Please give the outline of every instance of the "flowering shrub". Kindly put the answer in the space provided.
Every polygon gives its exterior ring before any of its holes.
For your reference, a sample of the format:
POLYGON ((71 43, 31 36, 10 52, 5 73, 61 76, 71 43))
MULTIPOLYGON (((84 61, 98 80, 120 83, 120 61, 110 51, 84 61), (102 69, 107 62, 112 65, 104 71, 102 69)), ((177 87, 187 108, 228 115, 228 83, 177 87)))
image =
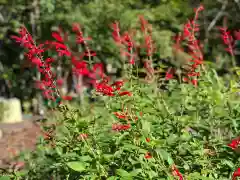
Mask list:
POLYGON ((180 42, 186 41, 191 58, 187 64, 190 68, 183 78, 186 83, 179 84, 173 77, 174 67, 169 67, 165 78, 169 80, 168 91, 163 91, 157 88, 156 79, 152 62, 152 55, 156 50, 151 35, 151 27, 144 18, 140 15, 141 29, 144 34, 145 49, 147 53, 147 58, 145 65, 147 84, 132 76, 132 71, 136 62, 135 57, 136 44, 131 34, 126 32, 121 36, 119 24, 115 22, 112 26, 114 40, 120 48, 120 52, 126 60, 125 65, 126 77, 122 80, 111 82, 110 78, 105 75, 100 64, 93 64, 92 58, 97 55, 86 43, 90 38, 85 39, 79 25, 73 24, 73 30, 76 34, 76 43, 81 44, 86 48, 79 58, 74 56, 71 51, 64 43, 60 33, 55 32, 52 34, 56 41, 49 41, 39 46, 35 45, 29 33, 24 28, 20 32, 20 37, 13 37, 30 51, 26 55, 29 59, 39 70, 43 74, 43 78, 38 87, 43 90, 45 96, 55 101, 57 96, 64 100, 72 100, 72 98, 63 96, 58 92, 57 85, 62 83, 54 80, 55 75, 51 71, 51 57, 43 61, 42 54, 46 49, 54 48, 60 56, 70 57, 75 75, 79 76, 86 75, 90 77, 95 88, 94 96, 106 96, 105 101, 82 107, 65 106, 62 102, 57 108, 62 115, 50 126, 43 126, 44 137, 40 141, 35 151, 24 157, 26 162, 26 171, 21 173, 22 178, 27 179, 148 179, 228 179, 239 177, 239 138, 233 139, 239 135, 238 125, 239 113, 238 97, 226 88, 222 79, 217 76, 214 70, 203 66, 203 57, 200 44, 195 37, 195 32, 198 31, 197 18, 204 7, 200 6, 196 11, 195 18, 187 23, 182 34, 176 38, 177 42, 174 47, 183 52, 180 42), (88 63, 81 59, 88 56, 88 63))

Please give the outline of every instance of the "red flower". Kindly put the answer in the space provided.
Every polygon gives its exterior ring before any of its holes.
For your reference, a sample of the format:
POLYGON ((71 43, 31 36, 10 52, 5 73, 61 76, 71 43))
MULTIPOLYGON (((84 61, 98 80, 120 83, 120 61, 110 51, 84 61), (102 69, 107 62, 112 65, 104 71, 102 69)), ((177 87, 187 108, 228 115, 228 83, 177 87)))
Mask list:
POLYGON ((96 52, 92 51, 85 51, 84 54, 84 56, 89 57, 96 56, 96 52))
POLYGON ((116 112, 113 113, 117 118, 122 119, 126 119, 128 117, 126 115, 116 112))
POLYGON ((96 91, 99 92, 100 92, 104 95, 110 96, 114 96, 114 92, 113 94, 114 91, 112 87, 106 84, 102 83, 97 83, 95 89, 96 87, 96 91))
POLYGON ((167 80, 172 79, 173 79, 173 75, 175 71, 173 70, 175 69, 171 68, 167 71, 165 79, 167 80))
POLYGON ((194 86, 197 86, 197 81, 198 83, 197 79, 194 79, 192 80, 191 81, 194 86))
POLYGON ((237 168, 239 169, 235 170, 232 176, 232 180, 236 180, 236 177, 240 177, 240 168, 237 168))
POLYGON ((97 63, 93 65, 92 71, 96 74, 98 74, 101 78, 105 77, 103 76, 104 72, 103 64, 101 63, 97 63))
POLYGON ((84 140, 88 138, 88 134, 84 133, 83 133, 79 135, 78 139, 84 140))
POLYGON ((138 118, 136 115, 135 119, 135 123, 138 119, 138 118))
POLYGON ((120 90, 123 85, 123 81, 117 81, 110 86, 115 87, 115 90, 120 90))
POLYGON ((124 92, 120 92, 119 95, 120 96, 129 95, 127 96, 132 96, 132 93, 128 91, 122 91, 124 92))
POLYGON ((58 32, 52 32, 52 36, 58 41, 62 43, 63 43, 63 39, 62 38, 58 32))
POLYGON ((149 142, 150 142, 150 138, 146 138, 146 141, 149 142))
POLYGON ((182 175, 176 167, 174 164, 172 167, 172 172, 173 176, 178 176, 179 178, 179 180, 183 180, 183 176, 182 175))
POLYGON ((44 83, 40 81, 36 81, 35 84, 35 88, 42 90, 46 89, 45 88, 45 87, 44 83))
POLYGON ((240 143, 240 138, 235 138, 237 139, 234 139, 231 141, 232 142, 227 145, 234 150, 237 148, 240 143))
POLYGON ((120 34, 119 24, 120 23, 116 22, 111 25, 111 26, 113 30, 112 35, 114 40, 117 44, 121 44, 122 42, 122 40, 120 34))
POLYGON ((44 141, 45 140, 50 140, 52 137, 51 133, 47 132, 43 132, 44 141))
POLYGON ((61 79, 57 79, 56 82, 59 87, 61 87, 62 86, 64 81, 63 81, 62 77, 61 79))
POLYGON ((222 33, 221 37, 223 41, 224 44, 227 45, 228 48, 226 48, 226 51, 230 53, 232 55, 234 55, 233 48, 234 41, 232 36, 231 35, 229 30, 228 32, 226 28, 219 28, 222 33))
POLYGON ((139 18, 141 25, 141 29, 144 34, 145 45, 147 53, 147 56, 152 56, 153 52, 154 52, 155 48, 153 44, 152 36, 151 32, 152 34, 152 29, 150 25, 149 25, 147 20, 145 20, 143 16, 139 16, 139 18))
POLYGON ((127 130, 131 128, 131 125, 130 124, 124 125, 126 124, 113 124, 112 126, 112 130, 117 131, 122 131, 127 130))
POLYGON ((142 32, 144 32, 146 28, 146 27, 148 24, 148 23, 143 16, 144 15, 140 15, 139 18, 141 24, 141 28, 142 32))
POLYGON ((144 157, 147 159, 153 158, 152 157, 151 155, 150 152, 147 152, 144 157))
POLYGON ((45 98, 51 100, 55 100, 54 96, 53 95, 53 90, 49 89, 47 89, 42 92, 44 97, 45 98))
POLYGON ((71 101, 72 100, 72 96, 62 96, 63 101, 64 100, 71 101))

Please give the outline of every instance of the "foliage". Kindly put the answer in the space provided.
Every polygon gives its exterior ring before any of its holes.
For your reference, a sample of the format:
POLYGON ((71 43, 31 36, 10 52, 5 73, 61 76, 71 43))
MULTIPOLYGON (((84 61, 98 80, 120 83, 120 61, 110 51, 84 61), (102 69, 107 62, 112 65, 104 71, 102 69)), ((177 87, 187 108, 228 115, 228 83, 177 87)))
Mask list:
MULTIPOLYGON (((166 90, 159 89, 157 79, 151 64, 154 56, 151 29, 148 23, 142 19, 141 28, 144 34, 146 57, 145 69, 147 76, 145 84, 131 73, 136 69, 134 61, 134 44, 132 40, 131 33, 119 34, 117 21, 113 25, 113 37, 128 61, 124 61, 125 78, 121 81, 111 82, 100 72, 100 80, 94 79, 94 86, 93 97, 104 96, 99 102, 77 106, 63 104, 58 106, 59 116, 53 124, 43 127, 43 135, 40 139, 36 150, 23 156, 26 163, 25 170, 11 174, 17 178, 30 179, 157 179, 172 179, 177 176, 179 180, 186 179, 235 179, 239 174, 239 138, 233 139, 239 135, 239 95, 234 87, 238 82, 238 76, 232 76, 231 86, 226 86, 226 81, 217 75, 216 70, 205 65, 199 42, 195 36, 199 31, 196 20, 199 12, 203 10, 203 5, 196 10, 194 20, 184 24, 184 32, 178 36, 185 46, 181 49, 178 43, 178 50, 184 53, 184 48, 188 49, 189 56, 191 57, 186 74, 177 81, 173 76, 173 67, 169 67, 165 80, 167 80, 166 90), (183 83, 184 79, 190 83, 183 83)), ((85 13, 91 15, 86 23, 92 24, 98 22, 102 25, 111 20, 112 14, 117 12, 119 20, 124 19, 132 13, 136 16, 141 10, 141 3, 137 4, 139 10, 133 11, 135 4, 131 0, 117 3, 117 8, 107 1, 90 1, 81 5, 73 11, 83 15, 76 18, 83 18, 85 13), (124 9, 125 5, 132 5, 131 13, 124 9), (105 12, 97 10, 97 6, 102 8, 105 12)), ((43 81, 46 89, 42 88, 45 92, 53 87, 55 93, 59 92, 55 82, 49 75, 51 71, 49 58, 43 60, 41 46, 33 43, 31 35, 23 28, 20 32, 20 36, 14 36, 15 40, 22 42, 23 46, 28 49, 28 59, 35 64, 39 71, 45 75, 43 81)), ((84 51, 84 56, 88 56, 90 68, 84 66, 87 61, 81 60, 77 61, 64 43, 59 33, 55 32, 51 34, 55 40, 47 43, 54 46, 59 56, 71 56, 74 68, 81 71, 77 71, 81 76, 84 72, 89 76, 96 72, 96 64, 91 63, 91 56, 95 56, 95 52, 84 51)), ((77 35, 78 43, 86 47, 86 43, 79 26, 75 24, 72 29, 77 35)), ((176 20, 167 13, 163 15, 158 13, 161 8, 157 6, 155 15, 174 22, 176 20)), ((102 43, 110 44, 109 40, 103 38, 97 32, 93 38, 100 40, 92 46, 102 43)), ((126 21, 120 24, 122 30, 135 28, 134 23, 126 21)), ((161 1, 164 10, 178 1, 161 1)), ((94 30, 99 32, 98 26, 89 29, 87 25, 85 34, 94 30)), ((58 20, 66 18, 70 22, 71 16, 58 16, 58 20)), ((70 11, 71 3, 63 7, 70 11)), ((111 45, 107 52, 115 51, 111 45)), ((53 12, 57 9, 52 8, 45 10, 53 12)), ((52 95, 50 99, 57 100, 52 95)), ((100 45, 100 54, 100 59, 102 50, 100 45)), ((49 0, 42 3, 51 3, 49 0)), ((145 12, 147 17, 149 12, 145 12)))
POLYGON ((59 110, 62 112, 62 118, 57 120, 60 125, 53 125, 55 132, 51 139, 45 141, 41 138, 40 143, 35 152, 30 155, 26 160, 29 170, 24 179, 60 178, 61 179, 114 179, 172 179, 171 168, 175 164, 186 179, 230 179, 232 173, 239 165, 239 155, 227 146, 231 139, 239 134, 239 124, 238 119, 239 103, 239 99, 238 95, 233 94, 225 87, 223 82, 216 74, 214 70, 208 68, 208 72, 202 77, 198 88, 194 88, 192 85, 184 84, 179 85, 175 80, 171 81, 167 91, 156 91, 155 86, 151 86, 137 82, 132 84, 128 83, 123 87, 131 91, 134 96, 112 97, 104 102, 104 106, 96 104, 90 107, 89 105, 82 109, 78 107, 61 106, 59 110), (131 129, 124 131, 117 131, 111 130, 112 124, 120 121, 125 124, 127 120, 120 120, 111 112, 118 112, 125 111, 128 107, 128 117, 130 115, 131 129), (145 155, 148 151, 151 153, 152 158, 146 159, 145 155), (145 138, 150 138, 148 143, 145 138), (87 134, 87 137, 81 135, 87 134))

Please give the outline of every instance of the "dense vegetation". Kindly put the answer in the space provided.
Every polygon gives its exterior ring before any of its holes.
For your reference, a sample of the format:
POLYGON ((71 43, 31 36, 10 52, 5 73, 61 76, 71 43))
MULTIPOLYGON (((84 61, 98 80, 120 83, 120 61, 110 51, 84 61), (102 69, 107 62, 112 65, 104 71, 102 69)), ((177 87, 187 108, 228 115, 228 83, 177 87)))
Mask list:
POLYGON ((42 0, 39 5, 36 0, 30 5, 8 1, 4 5, 6 13, 2 21, 6 20, 2 34, 1 61, 4 67, 3 79, 11 84, 11 92, 18 97, 18 92, 13 89, 21 83, 24 88, 29 83, 34 84, 22 99, 29 99, 41 92, 45 100, 52 103, 50 107, 55 110, 42 125, 44 136, 40 138, 36 150, 32 152, 24 152, 19 158, 26 162, 23 170, 9 173, 9 177, 17 179, 169 179, 235 179, 240 176, 239 151, 239 98, 238 83, 239 79, 238 64, 238 46, 239 34, 236 30, 231 33, 225 26, 236 29, 238 25, 237 16, 232 17, 239 5, 236 1, 227 1, 227 4, 203 2, 204 7, 190 2, 168 1, 133 1, 129 0, 117 1, 85 1, 78 3, 73 0, 61 1, 42 0), (78 96, 74 97, 64 93, 63 87, 67 86, 71 90, 72 81, 68 74, 77 81, 75 88, 78 96), (89 103, 82 92, 82 87, 87 85, 93 89, 90 95, 96 101, 89 103), (106 67, 108 63, 122 72, 114 78, 106 67), (26 82, 25 72, 27 63, 29 71, 26 76, 35 78, 26 82), (217 15, 220 6, 222 14, 217 15), (186 22, 187 17, 192 20, 186 22), (10 16, 10 21, 5 19, 10 16), (20 56, 25 51, 25 56, 20 56), (143 73, 143 78, 138 77, 143 73), (52 13, 51 17, 46 13, 52 13), (23 28, 17 29, 24 24, 23 28))

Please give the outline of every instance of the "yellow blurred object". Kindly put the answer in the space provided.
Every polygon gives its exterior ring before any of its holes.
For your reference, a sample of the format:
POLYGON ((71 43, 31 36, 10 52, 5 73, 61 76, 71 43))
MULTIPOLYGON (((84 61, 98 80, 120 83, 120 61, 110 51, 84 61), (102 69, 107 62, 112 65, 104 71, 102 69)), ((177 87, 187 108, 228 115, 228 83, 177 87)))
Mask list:
POLYGON ((22 113, 20 100, 16 98, 8 99, 1 98, 0 101, 0 114, 1 112, 0 118, 0 122, 3 123, 12 123, 21 122, 23 120, 22 117, 22 113))

